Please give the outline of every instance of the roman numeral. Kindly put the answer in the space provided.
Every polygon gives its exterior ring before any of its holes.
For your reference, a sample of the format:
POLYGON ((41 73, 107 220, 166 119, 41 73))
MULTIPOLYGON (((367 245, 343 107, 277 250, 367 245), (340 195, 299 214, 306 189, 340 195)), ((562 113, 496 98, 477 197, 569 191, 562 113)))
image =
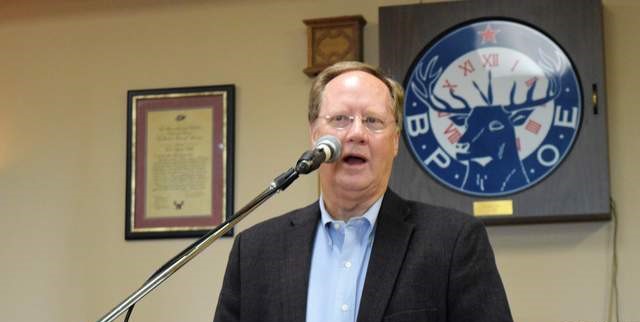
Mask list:
POLYGON ((462 135, 458 129, 457 129, 453 123, 452 123, 445 129, 444 133, 448 140, 451 144, 454 144, 458 142, 462 135))
POLYGON ((499 54, 495 53, 490 53, 492 54, 484 54, 481 56, 482 60, 482 65, 484 68, 491 67, 495 67, 499 66, 499 54))
POLYGON ((458 65, 458 68, 462 69, 464 72, 464 76, 466 76, 469 74, 474 72, 475 70, 475 68, 472 63, 469 59, 468 59, 464 61, 463 65, 458 65))
POLYGON ((526 130, 537 135, 541 128, 541 124, 535 121, 531 120, 529 120, 525 127, 526 130))

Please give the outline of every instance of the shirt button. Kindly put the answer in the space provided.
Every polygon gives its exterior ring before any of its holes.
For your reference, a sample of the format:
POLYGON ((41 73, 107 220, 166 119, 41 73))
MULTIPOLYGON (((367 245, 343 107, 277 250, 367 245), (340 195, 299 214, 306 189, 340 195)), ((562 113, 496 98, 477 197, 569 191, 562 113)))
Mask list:
POLYGON ((334 223, 334 229, 338 230, 339 228, 340 230, 340 224, 338 223, 334 223))
POLYGON ((348 311, 349 307, 347 304, 343 304, 341 307, 341 310, 344 312, 348 311))
POLYGON ((349 261, 346 261, 344 264, 344 265, 346 268, 350 268, 352 265, 353 264, 349 261))

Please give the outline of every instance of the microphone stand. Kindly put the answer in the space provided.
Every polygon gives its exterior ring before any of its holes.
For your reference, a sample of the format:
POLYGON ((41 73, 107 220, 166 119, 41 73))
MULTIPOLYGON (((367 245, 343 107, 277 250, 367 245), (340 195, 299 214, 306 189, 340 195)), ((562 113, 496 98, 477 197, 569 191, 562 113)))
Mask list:
POLYGON ((174 273, 209 246, 216 240, 225 234, 250 213, 271 197, 277 192, 285 190, 291 183, 297 179, 300 173, 309 173, 307 172, 298 170, 298 165, 296 169, 291 168, 284 172, 273 180, 267 188, 231 217, 196 241, 173 258, 162 267, 148 280, 143 285, 110 311, 97 321, 100 322, 108 322, 112 321, 130 307, 137 303, 137 302, 167 279, 174 273))

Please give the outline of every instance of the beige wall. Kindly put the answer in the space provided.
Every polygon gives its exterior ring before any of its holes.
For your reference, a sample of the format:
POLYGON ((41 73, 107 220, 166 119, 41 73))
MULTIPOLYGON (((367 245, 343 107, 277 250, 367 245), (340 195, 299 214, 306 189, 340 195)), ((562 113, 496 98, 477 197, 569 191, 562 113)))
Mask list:
MULTIPOLYGON (((306 64, 306 35, 302 19, 362 13, 368 21, 365 31, 365 61, 378 64, 378 35, 377 6, 408 2, 404 1, 270 0, 212 1, 110 1, 3 1, 0 5, 0 283, 0 319, 4 321, 95 321, 141 284, 151 272, 192 240, 123 241, 125 178, 126 90, 133 89, 233 83, 237 85, 235 205, 241 206, 265 187, 274 175, 287 168, 308 145, 305 121, 305 104, 309 79, 301 72, 306 64), (280 152, 263 160, 258 168, 251 161, 275 148, 280 152)), ((488 228, 516 321, 598 322, 607 321, 612 250, 612 223, 591 223, 492 227, 488 228)), ((621 322, 640 322, 640 308, 636 305, 640 292, 640 282, 635 272, 640 271, 639 236, 634 231, 640 224, 637 158, 639 143, 636 77, 640 70, 638 41, 640 4, 634 1, 605 1, 605 33, 612 196, 617 203, 619 219, 619 275, 621 322)), ((138 305, 133 321, 211 321, 232 239, 224 239, 214 245, 138 305)), ((316 176, 304 177, 239 225, 239 231, 272 215, 308 203, 317 196, 316 176)))

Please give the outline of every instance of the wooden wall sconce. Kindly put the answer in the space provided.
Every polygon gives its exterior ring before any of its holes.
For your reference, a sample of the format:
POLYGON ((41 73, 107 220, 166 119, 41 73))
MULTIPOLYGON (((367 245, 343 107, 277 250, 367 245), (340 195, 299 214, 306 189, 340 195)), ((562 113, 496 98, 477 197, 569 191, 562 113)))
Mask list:
POLYGON ((352 60, 359 61, 363 61, 363 35, 362 30, 367 21, 360 15, 354 16, 346 16, 325 18, 309 19, 303 20, 307 28, 307 61, 308 66, 304 69, 304 73, 310 77, 314 77, 325 68, 339 61, 348 61, 352 60))

